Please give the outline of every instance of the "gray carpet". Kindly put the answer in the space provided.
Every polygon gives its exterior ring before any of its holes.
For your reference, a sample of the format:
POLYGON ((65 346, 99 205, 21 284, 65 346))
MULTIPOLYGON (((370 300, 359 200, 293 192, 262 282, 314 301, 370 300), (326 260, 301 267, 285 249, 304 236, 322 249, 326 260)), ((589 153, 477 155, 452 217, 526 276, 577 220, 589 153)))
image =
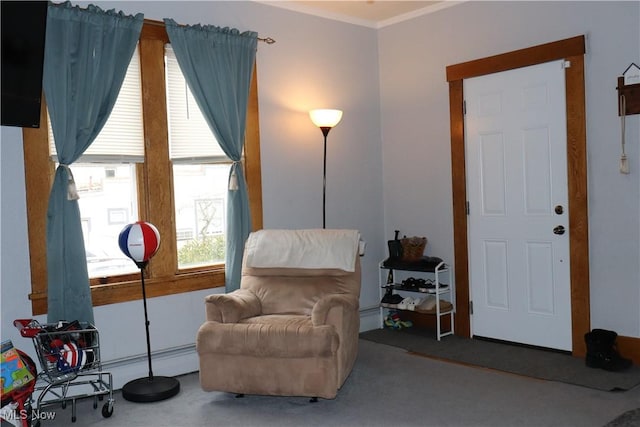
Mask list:
POLYGON ((470 365, 479 366, 546 380, 557 381, 607 391, 622 391, 631 389, 640 384, 640 366, 635 366, 623 372, 610 372, 586 367, 583 359, 561 353, 474 339, 467 339, 456 336, 446 336, 439 343, 434 337, 433 332, 414 328, 399 330, 385 328, 365 332, 360 335, 362 339, 397 347, 422 355, 470 365))
POLYGON ((640 400, 640 387, 623 393, 612 393, 558 382, 546 381, 485 369, 444 362, 410 354, 402 349, 360 339, 359 355, 353 371, 335 399, 309 403, 306 397, 276 397, 248 395, 238 400, 230 393, 201 391, 197 373, 180 376, 181 390, 177 396, 163 401, 151 403, 134 403, 126 401, 117 391, 113 417, 103 419, 99 409, 93 410, 91 400, 79 401, 77 423, 70 423, 70 408, 49 407, 48 411, 55 411, 55 420, 42 422, 41 427, 135 427, 150 426, 161 427, 194 426, 283 427, 330 426, 403 427, 407 426, 436 427, 601 427, 625 412, 637 407, 640 400))
POLYGON ((636 427, 640 426, 640 408, 628 411, 608 423, 605 427, 636 427))

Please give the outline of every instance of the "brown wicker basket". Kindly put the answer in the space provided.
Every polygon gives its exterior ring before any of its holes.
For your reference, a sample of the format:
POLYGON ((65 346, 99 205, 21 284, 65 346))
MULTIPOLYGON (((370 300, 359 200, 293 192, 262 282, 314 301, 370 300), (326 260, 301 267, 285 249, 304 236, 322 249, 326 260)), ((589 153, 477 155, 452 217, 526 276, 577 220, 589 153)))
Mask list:
POLYGON ((402 259, 405 261, 414 261, 419 259, 423 256, 427 241, 427 237, 412 237, 408 238, 404 237, 406 238, 401 239, 402 251, 402 259))

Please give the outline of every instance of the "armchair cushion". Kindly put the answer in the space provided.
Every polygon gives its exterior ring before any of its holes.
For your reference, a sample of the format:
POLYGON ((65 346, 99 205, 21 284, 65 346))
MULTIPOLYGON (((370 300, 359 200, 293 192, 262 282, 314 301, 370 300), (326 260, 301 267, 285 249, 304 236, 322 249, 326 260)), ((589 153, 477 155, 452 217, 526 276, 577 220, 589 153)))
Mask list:
POLYGON ((217 324, 213 322, 207 322, 200 328, 215 330, 215 333, 208 334, 207 339, 197 343, 198 352, 205 352, 214 350, 222 354, 232 354, 259 357, 275 357, 279 358, 296 357, 325 357, 335 353, 338 346, 338 336, 334 327, 326 325, 318 327, 313 326, 308 316, 292 315, 269 315, 249 318, 235 324, 217 324))

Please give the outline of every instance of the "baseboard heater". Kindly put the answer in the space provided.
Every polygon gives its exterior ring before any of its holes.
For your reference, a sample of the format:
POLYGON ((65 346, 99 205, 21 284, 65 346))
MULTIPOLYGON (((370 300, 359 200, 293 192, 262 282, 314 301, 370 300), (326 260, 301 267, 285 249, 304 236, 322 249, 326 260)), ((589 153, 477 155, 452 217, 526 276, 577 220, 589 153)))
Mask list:
MULTIPOLYGON (((154 362, 159 360, 166 359, 175 358, 191 354, 196 352, 195 344, 188 344, 188 345, 172 347, 167 349, 154 351, 151 355, 154 362)), ((124 357, 104 362, 102 364, 104 370, 112 370, 121 367, 137 363, 147 363, 147 353, 139 353, 141 354, 124 357)))

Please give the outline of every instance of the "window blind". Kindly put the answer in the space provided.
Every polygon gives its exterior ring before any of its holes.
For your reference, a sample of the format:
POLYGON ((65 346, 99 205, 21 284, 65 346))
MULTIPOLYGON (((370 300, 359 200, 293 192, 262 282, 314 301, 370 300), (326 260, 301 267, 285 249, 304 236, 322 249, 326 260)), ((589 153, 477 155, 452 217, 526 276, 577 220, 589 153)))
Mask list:
MULTIPOLYGON (((170 45, 165 45, 166 88, 167 110, 169 126, 169 137, 170 157, 174 163, 226 163, 230 161, 217 142, 198 106, 183 76, 174 53, 170 45)), ((136 47, 119 95, 109 118, 99 135, 78 161, 85 163, 132 163, 144 161, 144 134, 142 114, 142 93, 139 51, 136 47)), ((53 160, 57 162, 57 156, 50 119, 48 125, 50 152, 53 160)))
POLYGON ((209 127, 196 102, 187 84, 178 64, 175 53, 168 43, 165 47, 165 58, 169 131, 170 157, 174 163, 217 163, 230 161, 223 151, 209 127))
MULTIPOLYGON (((122 86, 116 102, 109 118, 98 136, 77 162, 86 163, 132 163, 144 161, 144 142, 142 108, 142 93, 139 51, 137 46, 130 63, 122 86)), ((50 152, 54 161, 58 162, 50 119, 48 125, 50 152)))

